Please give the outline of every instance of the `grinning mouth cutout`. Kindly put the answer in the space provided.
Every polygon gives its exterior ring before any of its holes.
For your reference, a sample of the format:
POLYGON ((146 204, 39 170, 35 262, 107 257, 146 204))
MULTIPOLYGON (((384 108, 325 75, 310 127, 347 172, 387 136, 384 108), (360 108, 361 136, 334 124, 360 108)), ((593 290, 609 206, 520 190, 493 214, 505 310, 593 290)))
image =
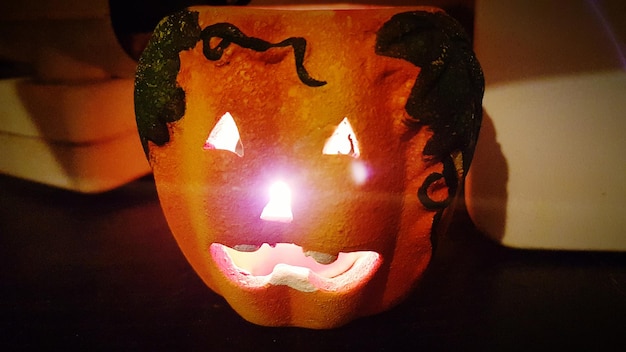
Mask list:
POLYGON ((264 243, 261 247, 249 245, 239 245, 231 248, 214 242, 209 248, 214 261, 225 276, 243 289, 257 289, 269 286, 285 285, 299 291, 306 292, 324 291, 329 292, 345 292, 362 285, 369 281, 380 266, 382 259, 381 254, 371 251, 340 252, 337 256, 324 253, 310 251, 304 252, 301 246, 289 243, 279 243, 273 246, 264 243))

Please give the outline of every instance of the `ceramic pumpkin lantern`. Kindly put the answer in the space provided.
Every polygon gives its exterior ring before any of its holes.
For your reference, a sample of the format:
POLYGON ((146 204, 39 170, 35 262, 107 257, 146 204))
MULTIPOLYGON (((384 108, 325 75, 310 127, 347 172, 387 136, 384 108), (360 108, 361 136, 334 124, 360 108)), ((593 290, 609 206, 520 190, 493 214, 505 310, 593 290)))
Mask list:
POLYGON ((208 286, 223 297, 244 319, 260 325, 330 328, 388 309, 404 298, 421 277, 431 259, 435 230, 444 227, 449 208, 469 166, 480 124, 483 77, 466 35, 456 22, 436 8, 393 8, 302 10, 195 7, 172 15, 160 23, 140 60, 136 77, 135 104, 139 133, 152 168, 160 200, 169 225, 186 258, 208 286))

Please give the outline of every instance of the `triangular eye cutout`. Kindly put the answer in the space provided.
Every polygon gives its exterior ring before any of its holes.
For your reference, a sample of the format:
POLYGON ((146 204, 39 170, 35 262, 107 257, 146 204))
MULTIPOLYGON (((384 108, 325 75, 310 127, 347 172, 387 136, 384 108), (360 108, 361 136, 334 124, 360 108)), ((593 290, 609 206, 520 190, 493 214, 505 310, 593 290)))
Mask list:
POLYGON ((232 116, 229 112, 226 112, 218 121, 210 133, 203 147, 206 150, 212 150, 217 149, 230 151, 236 154, 240 157, 243 157, 244 153, 243 145, 241 141, 239 132, 236 124, 232 116))
POLYGON ((323 154, 332 155, 349 155, 357 159, 360 155, 359 144, 351 125, 347 117, 345 117, 339 124, 330 138, 326 142, 323 149, 323 154))

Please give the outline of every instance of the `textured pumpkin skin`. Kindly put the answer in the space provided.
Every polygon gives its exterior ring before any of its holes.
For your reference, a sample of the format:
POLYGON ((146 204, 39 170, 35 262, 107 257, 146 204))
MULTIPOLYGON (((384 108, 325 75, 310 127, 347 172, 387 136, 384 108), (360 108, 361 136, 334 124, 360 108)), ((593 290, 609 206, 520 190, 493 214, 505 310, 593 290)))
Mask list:
MULTIPOLYGON (((375 53, 378 31, 393 15, 409 9, 297 11, 197 7, 165 20, 155 32, 156 38, 177 37, 171 33, 196 21, 201 30, 217 23, 229 23, 246 36, 275 44, 292 37, 305 37, 307 47, 302 67, 307 74, 297 74, 293 46, 257 50, 233 43, 226 45, 219 58, 208 61, 203 40, 189 40, 184 50, 173 50, 176 88, 184 90, 183 106, 165 112, 167 135, 148 130, 141 105, 155 102, 146 98, 142 82, 150 79, 148 66, 155 67, 151 53, 168 49, 166 40, 153 39, 139 65, 136 87, 136 107, 139 129, 151 163, 164 214, 184 255, 205 283, 224 298, 245 320, 265 326, 338 327, 356 318, 384 311, 401 301, 419 281, 431 259, 433 230, 451 214, 447 210, 464 178, 464 155, 474 146, 452 151, 445 157, 425 155, 425 146, 434 136, 433 128, 410 126, 407 102, 422 68, 409 61, 375 53), (232 277, 211 248, 213 242, 227 246, 296 243, 305 251, 328 253, 374 251, 381 256, 372 273, 339 289, 305 292, 279 283, 250 288, 232 277), (291 186, 293 221, 287 224, 262 221, 259 216, 267 201, 267 186, 275 179, 285 180, 291 186), (223 114, 230 112, 238 127, 244 150, 243 157, 227 150, 206 150, 202 147, 209 133, 223 114), (360 157, 321 154, 324 144, 343 117, 348 117, 359 143, 360 157), (351 173, 356 162, 367 170, 366 181, 357 183, 351 173), (417 196, 421 187, 429 202, 417 196), (171 111, 183 115, 172 119, 171 111)), ((205 39, 215 49, 224 38, 205 39)), ((437 13, 435 8, 418 8, 421 13, 437 13)), ((473 126, 472 133, 477 133, 480 116, 473 126)), ((184 38, 196 36, 196 29, 184 38)))

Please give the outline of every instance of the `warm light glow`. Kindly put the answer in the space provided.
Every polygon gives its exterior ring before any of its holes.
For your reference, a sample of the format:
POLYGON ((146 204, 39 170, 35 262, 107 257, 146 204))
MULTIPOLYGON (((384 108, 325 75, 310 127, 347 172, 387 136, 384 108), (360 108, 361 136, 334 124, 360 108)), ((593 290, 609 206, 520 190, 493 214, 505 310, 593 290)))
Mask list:
POLYGON ((288 185, 282 181, 277 181, 272 184, 269 189, 269 201, 262 211, 260 218, 267 221, 286 222, 291 222, 293 219, 293 215, 291 209, 291 191, 288 185))
POLYGON ((304 252, 301 246, 291 243, 278 243, 271 246, 265 243, 253 252, 241 252, 214 242, 210 247, 211 254, 223 273, 233 282, 242 287, 251 288, 260 288, 268 285, 285 285, 302 292, 314 292, 319 290, 329 292, 347 292, 370 280, 382 262, 382 258, 378 253, 371 251, 340 252, 336 255, 308 251, 304 252), (334 258, 330 263, 321 263, 310 255, 314 253, 317 258, 321 256, 334 258))
POLYGON ((277 264, 287 264, 291 266, 311 269, 319 275, 325 277, 330 278, 335 277, 349 270, 360 254, 359 252, 343 253, 334 256, 329 254, 314 252, 318 255, 323 255, 332 256, 333 260, 327 263, 321 263, 311 256, 309 252, 303 252, 302 248, 294 244, 280 243, 270 246, 266 242, 255 251, 251 252, 244 252, 238 251, 233 248, 226 248, 234 263, 240 268, 253 275, 261 276, 271 274, 277 264))
POLYGON ((323 154, 334 155, 349 155, 358 158, 360 154, 359 144, 353 129, 346 116, 339 124, 330 138, 326 142, 323 149, 323 154))
POLYGON ((369 177, 369 171, 365 163, 358 161, 354 161, 351 165, 351 172, 353 181, 358 185, 362 185, 366 182, 369 177))
POLYGON ((204 149, 207 150, 215 149, 231 151, 241 157, 243 156, 243 146, 237 126, 232 115, 227 111, 216 124, 210 133, 204 145, 204 149))

